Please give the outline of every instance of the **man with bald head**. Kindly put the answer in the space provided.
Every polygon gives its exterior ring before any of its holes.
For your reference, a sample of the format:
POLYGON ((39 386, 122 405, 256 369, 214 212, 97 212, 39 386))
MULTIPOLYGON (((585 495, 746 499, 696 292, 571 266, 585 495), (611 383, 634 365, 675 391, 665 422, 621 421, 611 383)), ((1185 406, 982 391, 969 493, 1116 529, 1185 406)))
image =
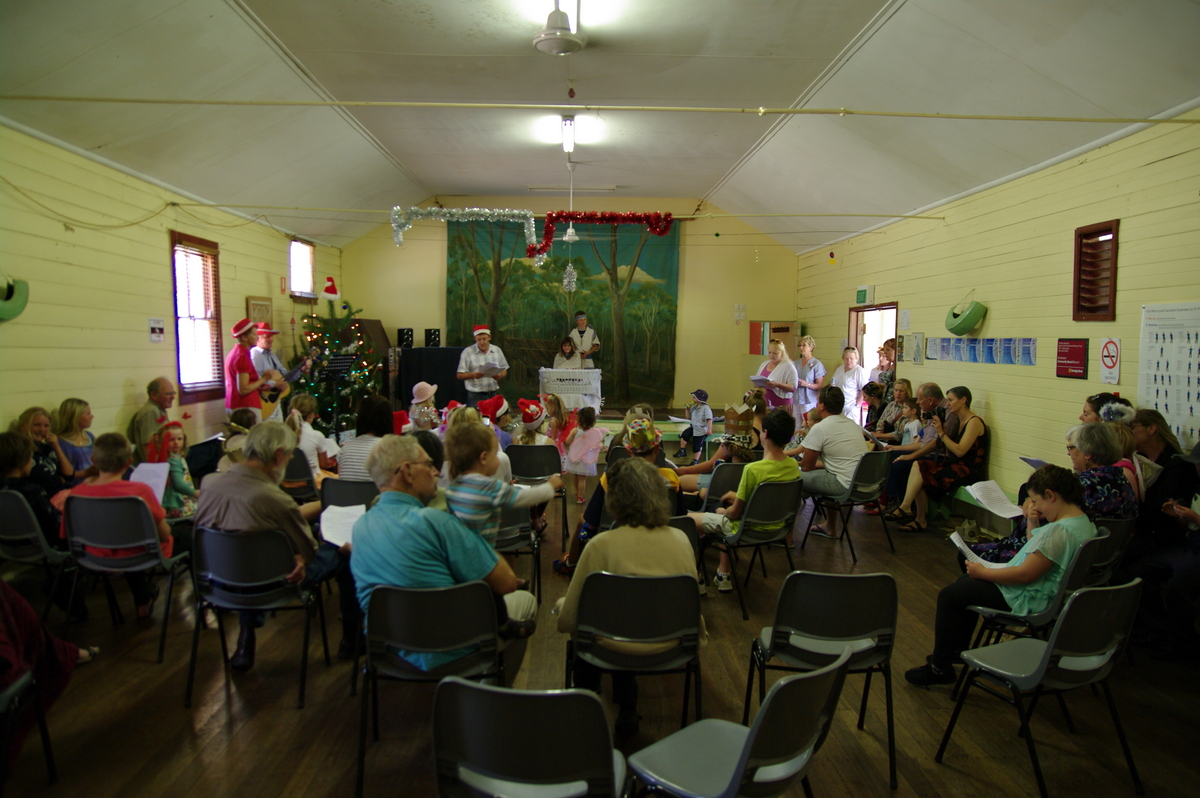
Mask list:
POLYGON ((146 460, 147 447, 156 431, 169 420, 167 411, 173 406, 177 393, 174 385, 167 377, 157 377, 148 384, 147 389, 148 401, 134 414, 127 431, 127 437, 134 448, 133 461, 135 465, 146 460))

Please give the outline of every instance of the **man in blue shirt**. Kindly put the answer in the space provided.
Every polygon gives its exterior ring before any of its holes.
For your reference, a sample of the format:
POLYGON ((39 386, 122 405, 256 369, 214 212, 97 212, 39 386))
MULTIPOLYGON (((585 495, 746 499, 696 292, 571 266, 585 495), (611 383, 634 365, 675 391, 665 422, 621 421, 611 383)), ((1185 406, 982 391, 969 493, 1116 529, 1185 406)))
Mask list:
MULTIPOLYGON (((424 506, 436 495, 439 471, 413 436, 386 435, 377 445, 367 460, 367 469, 382 493, 377 504, 356 522, 353 532, 353 553, 351 563, 364 616, 368 613, 371 589, 380 585, 414 588, 446 587, 482 579, 504 600, 510 620, 521 622, 533 620, 538 607, 534 595, 518 589, 519 581, 506 561, 478 535, 448 513, 424 506)), ((431 670, 471 653, 470 648, 459 651, 436 653, 399 652, 405 659, 424 670, 431 670)), ((511 680, 519 670, 524 651, 523 641, 506 649, 506 678, 511 680)))

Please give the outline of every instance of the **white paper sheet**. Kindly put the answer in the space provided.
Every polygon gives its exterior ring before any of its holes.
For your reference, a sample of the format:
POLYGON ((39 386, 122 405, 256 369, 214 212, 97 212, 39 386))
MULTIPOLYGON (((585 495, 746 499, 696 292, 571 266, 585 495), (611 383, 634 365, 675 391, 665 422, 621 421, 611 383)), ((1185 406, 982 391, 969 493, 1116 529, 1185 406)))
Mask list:
POLYGON ((668 417, 668 421, 677 423, 681 423, 690 425, 691 421, 689 419, 685 419, 669 415, 668 417))
POLYGON ((949 538, 963 554, 967 561, 976 563, 988 568, 1001 568, 1008 567, 1007 564, 989 562, 981 559, 972 551, 963 540, 958 532, 954 532, 949 538))
POLYGON ((1047 461, 1037 458, 1021 456, 1018 458, 1032 467, 1032 468, 1037 469, 1049 464, 1047 461))
POLYGON ((133 471, 130 476, 130 481, 144 483, 151 487, 160 503, 162 499, 169 476, 169 465, 165 463, 140 463, 133 471))
POLYGON ((749 380, 757 387, 764 388, 768 387, 769 378, 756 375, 749 376, 749 380))
POLYGON ((483 366, 478 370, 486 377, 493 377, 505 370, 498 365, 489 363, 483 366))
POLYGON ((990 480, 976 483, 967 487, 968 492, 986 509, 996 515, 1006 518, 1015 518, 1021 516, 1023 512, 1019 506, 1013 504, 995 481, 990 480))
POLYGON ((321 514, 320 527, 322 536, 326 542, 339 546, 351 542, 352 531, 356 521, 366 513, 366 505, 357 505, 353 506, 329 506, 321 514))

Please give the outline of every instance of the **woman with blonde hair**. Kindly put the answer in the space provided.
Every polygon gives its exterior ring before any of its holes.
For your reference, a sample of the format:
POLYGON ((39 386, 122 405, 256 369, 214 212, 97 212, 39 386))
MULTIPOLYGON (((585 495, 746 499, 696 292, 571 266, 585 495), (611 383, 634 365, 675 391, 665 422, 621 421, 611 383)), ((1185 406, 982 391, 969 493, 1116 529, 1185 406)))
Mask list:
POLYGON ((305 454, 318 488, 325 477, 334 476, 337 466, 335 459, 340 452, 340 447, 334 442, 316 431, 312 423, 318 416, 318 404, 315 397, 305 392, 294 396, 291 401, 285 423, 296 433, 298 440, 297 447, 305 454))
POLYGON ((800 356, 794 363, 797 373, 797 389, 793 398, 793 412, 798 424, 803 423, 804 415, 816 406, 819 391, 826 381, 826 370, 823 364, 813 356, 817 341, 810 335, 805 335, 798 341, 798 349, 800 356))
POLYGON ((768 409, 791 406, 798 379, 796 368, 788 357, 785 344, 780 339, 771 339, 768 346, 768 359, 760 364, 757 375, 767 381, 760 386, 764 388, 768 409))
POLYGON ((843 365, 837 368, 830 379, 830 384, 841 389, 845 398, 845 402, 842 413, 856 422, 860 423, 860 407, 863 401, 863 389, 870 380, 867 370, 859 364, 859 353, 857 348, 853 346, 847 346, 843 351, 843 365))
POLYGON ((51 430, 50 412, 41 407, 31 407, 22 412, 13 426, 13 431, 18 432, 32 440, 34 444, 34 466, 28 478, 36 482, 50 497, 69 485, 75 473, 75 469, 62 447, 57 436, 51 430))
POLYGON ((73 484, 82 479, 83 473, 91 466, 95 437, 89 430, 92 424, 94 417, 87 402, 76 397, 63 400, 53 420, 61 448, 74 469, 73 484))

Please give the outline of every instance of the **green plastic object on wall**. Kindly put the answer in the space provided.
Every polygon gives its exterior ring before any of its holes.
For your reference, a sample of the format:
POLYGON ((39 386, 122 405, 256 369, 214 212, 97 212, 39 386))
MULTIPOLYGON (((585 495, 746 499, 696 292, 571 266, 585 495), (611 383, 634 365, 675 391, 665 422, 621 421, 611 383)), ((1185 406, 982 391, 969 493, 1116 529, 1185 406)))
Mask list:
POLYGON ((946 318, 945 325, 946 329, 955 335, 961 336, 966 334, 976 327, 983 319, 987 311, 987 307, 978 301, 971 301, 962 314, 955 313, 955 307, 951 308, 946 318))
POLYGON ((13 319, 20 315, 27 306, 29 295, 28 283, 23 280, 13 280, 0 297, 0 320, 8 320, 13 319))

